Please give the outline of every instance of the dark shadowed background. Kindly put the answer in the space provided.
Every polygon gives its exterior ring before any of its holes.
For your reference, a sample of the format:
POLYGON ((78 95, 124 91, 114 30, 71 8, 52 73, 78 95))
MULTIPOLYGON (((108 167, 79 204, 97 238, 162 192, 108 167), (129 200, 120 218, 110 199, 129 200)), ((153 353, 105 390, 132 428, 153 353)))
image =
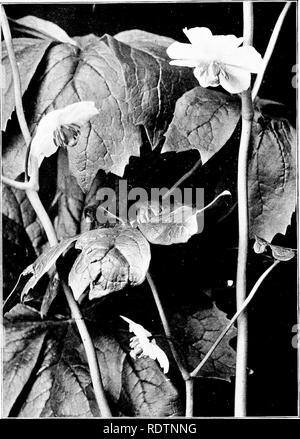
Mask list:
MULTIPOLYGON (((296 350, 292 346, 292 328, 296 321, 296 263, 292 262, 280 265, 267 280, 249 309, 250 323, 250 339, 249 366, 254 372, 249 378, 249 416, 297 415, 297 383, 296 350)), ((229 34, 242 35, 242 3, 169 4, 92 4, 54 5, 48 4, 6 5, 7 15, 12 18, 34 15, 54 22, 60 26, 71 36, 93 33, 100 36, 106 33, 113 35, 121 31, 135 28, 171 37, 184 43, 185 37, 182 31, 184 27, 204 26, 210 28, 214 34, 229 34)), ((212 289, 218 306, 230 315, 234 312, 234 288, 227 288, 227 279, 235 279, 237 238, 237 217, 235 212, 218 224, 218 215, 213 212, 206 215, 204 233, 193 237, 188 244, 168 247, 152 246, 152 257, 151 270, 161 293, 178 304, 183 296, 188 300, 196 300, 200 290, 208 292, 212 289)), ((296 62, 296 5, 292 4, 288 13, 270 65, 267 70, 259 97, 276 100, 285 103, 294 113, 296 105, 296 89, 291 85, 295 73, 292 69, 296 62)), ((202 379, 197 390, 196 403, 198 416, 232 416, 233 383, 211 382, 202 379)), ((142 178, 151 180, 155 175, 156 181, 163 181, 162 174, 175 181, 182 172, 181 164, 182 158, 171 154, 169 160, 165 161, 156 153, 142 159, 132 158, 124 176, 143 168, 145 172, 142 178)), ((254 3, 255 32, 254 45, 259 52, 263 54, 283 3, 254 3)), ((227 159, 228 170, 234 165, 221 150, 215 159, 216 168, 211 167, 207 170, 200 170, 187 182, 192 185, 203 184, 218 171, 218 164, 227 159)), ((249 287, 253 284, 265 267, 250 250, 249 259, 249 287)), ((286 237, 278 236, 277 243, 292 247, 296 246, 296 229, 294 224, 289 229, 286 237)), ((132 292, 132 306, 148 306, 144 298, 139 299, 139 287, 132 292)), ((198 154, 194 151, 185 155, 186 159, 184 165, 187 170, 198 158, 198 154)), ((117 304, 124 314, 121 301, 117 304)))

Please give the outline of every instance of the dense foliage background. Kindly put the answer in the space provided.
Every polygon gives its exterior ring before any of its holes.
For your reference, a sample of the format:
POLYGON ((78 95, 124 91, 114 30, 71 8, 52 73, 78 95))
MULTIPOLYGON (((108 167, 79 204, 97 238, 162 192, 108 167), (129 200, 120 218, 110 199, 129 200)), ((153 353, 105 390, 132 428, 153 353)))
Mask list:
MULTIPOLYGON (((249 416, 282 415, 296 415, 297 394, 296 351, 292 346, 292 328, 296 321, 296 260, 280 265, 265 282, 249 309, 250 327, 250 341, 249 366, 254 373, 249 376, 249 416)), ((168 312, 190 303, 204 307, 213 297, 220 309, 232 316, 235 308, 235 288, 227 286, 227 280, 235 279, 237 246, 237 210, 233 209, 228 216, 231 205, 223 201, 206 213, 203 234, 194 236, 187 244, 168 247, 152 246, 151 271, 168 312)), ((184 41, 182 27, 207 26, 216 34, 232 33, 238 36, 242 35, 242 6, 237 3, 194 4, 151 4, 79 5, 8 5, 6 10, 9 17, 14 18, 31 15, 55 22, 72 37, 92 33, 100 36, 106 33, 113 35, 121 31, 136 28, 184 41)), ((260 91, 260 97, 275 100, 286 104, 293 120, 295 116, 295 89, 292 85, 296 46, 296 6, 292 5, 285 22, 277 46, 260 91)), ((170 186, 193 165, 198 158, 198 152, 194 151, 179 154, 171 153, 161 155, 159 149, 152 152, 145 138, 140 158, 131 158, 124 176, 132 186, 170 186)), ((235 198, 237 131, 233 139, 203 167, 198 169, 185 185, 204 187, 206 200, 210 201, 216 192, 230 188, 235 198)), ((196 416, 233 415, 233 382, 201 379, 196 383, 196 416)), ((109 298, 101 305, 107 313, 130 315, 132 309, 141 314, 145 327, 158 317, 146 284, 126 292, 117 302, 109 298)), ((262 3, 254 3, 255 22, 254 45, 260 53, 264 52, 273 27, 282 7, 280 3, 262 3)), ((18 255, 12 245, 4 240, 4 278, 8 292, 16 280, 15 270, 17 265, 22 269, 34 260, 34 254, 18 255)), ((41 169, 41 192, 44 203, 49 206, 52 200, 55 189, 49 182, 57 175, 53 160, 52 175, 49 167, 41 169)), ((250 250, 249 256, 248 277, 249 287, 254 283, 270 262, 259 257, 250 250)), ((296 247, 295 217, 292 226, 288 228, 286 236, 276 235, 274 242, 285 246, 296 247)), ((102 185, 111 185, 115 177, 102 173, 102 185)))

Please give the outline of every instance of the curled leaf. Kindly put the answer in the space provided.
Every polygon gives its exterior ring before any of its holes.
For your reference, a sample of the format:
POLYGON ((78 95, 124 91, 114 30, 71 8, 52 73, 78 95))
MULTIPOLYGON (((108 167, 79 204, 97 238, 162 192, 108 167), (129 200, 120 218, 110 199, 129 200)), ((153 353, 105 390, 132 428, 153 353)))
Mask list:
POLYGON ((52 41, 56 41, 64 43, 73 45, 74 46, 78 46, 77 42, 74 39, 70 38, 66 32, 53 22, 46 20, 30 15, 29 15, 16 20, 9 20, 15 29, 20 32, 29 34, 44 39, 52 41))
POLYGON ((259 237, 255 235, 255 242, 253 248, 255 252, 255 253, 259 254, 264 252, 266 249, 269 243, 265 240, 264 239, 259 237))
POLYGON ((255 236, 255 241, 254 246, 253 248, 256 253, 262 253, 269 247, 271 250, 273 258, 280 261, 288 261, 294 257, 295 255, 295 250, 292 249, 287 247, 279 246, 271 244, 267 241, 264 239, 257 236, 255 236))
POLYGON ((130 227, 115 226, 117 227, 98 229, 83 233, 77 241, 76 248, 80 249, 81 253, 77 258, 69 274, 69 284, 73 292, 75 298, 77 301, 89 285, 90 287, 89 298, 92 299, 101 297, 114 291, 122 290, 127 284, 134 285, 138 285, 144 281, 150 262, 150 248, 149 244, 141 233, 137 230, 130 227))
POLYGON ((28 281, 25 286, 22 292, 21 297, 23 301, 30 289, 34 288, 34 287, 44 274, 54 265, 56 261, 68 248, 72 243, 78 239, 78 236, 76 236, 71 238, 64 240, 56 246, 50 248, 38 257, 34 263, 29 266, 21 273, 20 277, 28 274, 32 274, 32 277, 28 281))
POLYGON ((280 246, 278 246, 270 244, 271 245, 269 245, 272 251, 272 254, 274 258, 280 261, 288 261, 292 259, 295 255, 295 251, 293 249, 280 246))

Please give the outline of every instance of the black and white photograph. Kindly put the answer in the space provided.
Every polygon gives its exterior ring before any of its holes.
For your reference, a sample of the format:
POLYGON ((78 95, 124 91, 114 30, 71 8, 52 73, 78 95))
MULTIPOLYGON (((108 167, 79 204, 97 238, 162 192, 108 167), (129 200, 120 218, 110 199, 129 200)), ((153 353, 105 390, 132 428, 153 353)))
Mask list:
POLYGON ((1 2, 1 135, 2 139, 1 258, 2 277, 1 318, 1 419, 106 419, 98 433, 129 438, 144 434, 199 434, 196 420, 207 419, 286 418, 299 419, 300 369, 300 321, 298 283, 298 222, 297 69, 297 1, 100 1, 96 2, 1 2), (152 421, 141 428, 131 420, 138 418, 152 421))

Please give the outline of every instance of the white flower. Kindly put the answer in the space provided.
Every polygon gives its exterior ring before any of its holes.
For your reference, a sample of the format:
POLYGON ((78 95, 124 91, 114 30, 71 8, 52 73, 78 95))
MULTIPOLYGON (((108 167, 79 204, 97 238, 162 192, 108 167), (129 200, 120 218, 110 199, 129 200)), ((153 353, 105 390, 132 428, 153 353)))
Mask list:
POLYGON ((130 339, 130 345, 131 349, 130 356, 135 359, 143 356, 147 356, 153 359, 158 361, 165 374, 169 372, 169 361, 164 351, 157 345, 155 340, 153 338, 150 342, 149 338, 153 335, 148 331, 141 325, 136 323, 130 319, 123 316, 119 316, 129 324, 129 331, 134 333, 136 335, 130 339))
MULTIPOLYGON (((93 101, 82 101, 67 106, 61 109, 55 110, 50 112, 43 117, 39 123, 34 137, 31 144, 30 155, 30 161, 36 160, 39 168, 45 156, 48 157, 56 152, 59 146, 74 146, 77 142, 81 126, 93 117, 99 113, 93 101)), ((31 173, 29 169, 29 174, 31 173)))
POLYGON ((251 79, 251 73, 258 73, 261 69, 263 60, 260 54, 251 46, 245 46, 239 47, 244 39, 231 35, 213 35, 209 29, 204 27, 197 27, 189 29, 185 28, 183 31, 189 40, 191 44, 175 42, 170 45, 167 50, 168 56, 173 59, 170 64, 181 66, 194 67, 194 74, 202 87, 215 87, 220 85, 226 90, 231 93, 239 93, 249 88, 251 79))

